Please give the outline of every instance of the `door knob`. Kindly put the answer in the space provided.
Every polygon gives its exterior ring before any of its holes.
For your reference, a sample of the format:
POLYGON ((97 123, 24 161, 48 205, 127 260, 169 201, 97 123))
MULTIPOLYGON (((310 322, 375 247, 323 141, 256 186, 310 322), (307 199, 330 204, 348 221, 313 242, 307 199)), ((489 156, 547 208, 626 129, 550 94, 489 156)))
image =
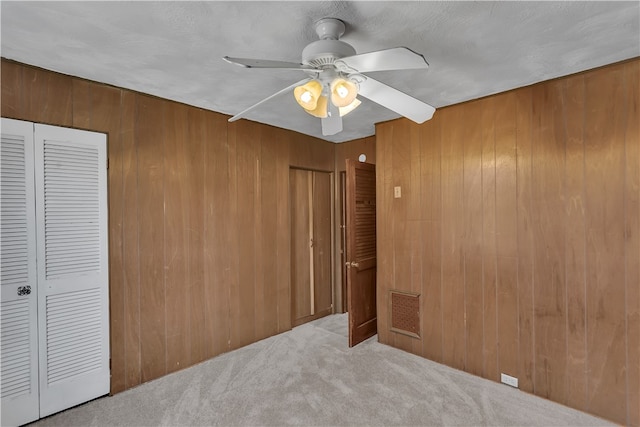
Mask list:
POLYGON ((350 266, 353 267, 357 267, 355 268, 359 267, 359 264, 356 262, 352 261, 351 263, 350 261, 350 266))
POLYGON ((27 285, 28 286, 19 286, 17 290, 18 297, 19 296, 28 295, 31 293, 31 286, 27 285))

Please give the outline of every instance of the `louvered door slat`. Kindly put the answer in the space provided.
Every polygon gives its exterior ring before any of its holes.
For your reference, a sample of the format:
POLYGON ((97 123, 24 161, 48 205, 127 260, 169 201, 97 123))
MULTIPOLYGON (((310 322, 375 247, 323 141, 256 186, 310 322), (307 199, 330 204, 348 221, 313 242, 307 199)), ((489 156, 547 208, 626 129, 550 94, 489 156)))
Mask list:
POLYGON ((35 206, 33 156, 33 123, 3 118, 0 148, 0 301, 0 378, 1 422, 3 426, 20 425, 36 420, 39 414, 38 401, 38 373, 37 298, 35 223, 35 206), (18 295, 18 288, 31 288, 31 294, 18 295))
POLYGON ((36 125, 36 176, 39 224, 39 232, 43 237, 43 243, 38 248, 38 256, 43 260, 38 279, 45 285, 40 297, 41 357, 40 361, 41 417, 102 395, 109 392, 107 220, 106 213, 106 140, 104 135, 91 132, 62 130, 53 127, 36 125))
POLYGON ((99 189, 99 157, 97 148, 83 148, 55 142, 46 141, 43 145, 44 177, 45 255, 45 272, 47 279, 76 275, 82 273, 99 272, 100 264, 100 232, 99 189), (73 216, 59 214, 60 205, 66 210, 74 212, 73 216), (75 246, 83 249, 72 253, 68 247, 75 246), (60 245, 63 241, 67 245, 60 245))

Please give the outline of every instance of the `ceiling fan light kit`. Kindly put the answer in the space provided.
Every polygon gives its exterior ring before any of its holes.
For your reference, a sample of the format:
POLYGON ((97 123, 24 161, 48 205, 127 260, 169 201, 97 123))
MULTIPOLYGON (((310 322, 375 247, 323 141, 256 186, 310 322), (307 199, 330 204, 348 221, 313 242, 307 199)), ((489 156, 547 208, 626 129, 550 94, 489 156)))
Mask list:
POLYGON ((231 117, 229 121, 237 120, 265 102, 280 94, 293 90, 296 101, 307 113, 322 119, 322 132, 324 136, 333 135, 342 131, 342 117, 361 105, 358 94, 418 123, 422 123, 432 117, 435 111, 434 107, 361 73, 367 72, 429 68, 423 56, 405 47, 400 47, 361 54, 357 54, 354 47, 338 39, 345 33, 345 25, 341 20, 333 18, 324 18, 316 22, 315 27, 319 39, 307 45, 302 52, 302 60, 299 64, 291 62, 224 57, 225 61, 247 68, 257 68, 299 70, 307 74, 307 78, 286 88, 231 117))

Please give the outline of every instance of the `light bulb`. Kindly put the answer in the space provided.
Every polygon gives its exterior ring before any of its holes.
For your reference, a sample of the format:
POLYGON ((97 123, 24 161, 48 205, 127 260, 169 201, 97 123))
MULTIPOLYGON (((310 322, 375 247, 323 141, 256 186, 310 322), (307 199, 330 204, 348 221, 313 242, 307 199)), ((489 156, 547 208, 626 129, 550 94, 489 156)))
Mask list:
POLYGON ((305 91, 300 97, 301 100, 306 103, 310 102, 312 98, 312 94, 308 91, 305 91))
POLYGON ((336 91, 338 95, 342 98, 346 98, 349 93, 349 90, 342 84, 341 84, 337 86, 336 91))

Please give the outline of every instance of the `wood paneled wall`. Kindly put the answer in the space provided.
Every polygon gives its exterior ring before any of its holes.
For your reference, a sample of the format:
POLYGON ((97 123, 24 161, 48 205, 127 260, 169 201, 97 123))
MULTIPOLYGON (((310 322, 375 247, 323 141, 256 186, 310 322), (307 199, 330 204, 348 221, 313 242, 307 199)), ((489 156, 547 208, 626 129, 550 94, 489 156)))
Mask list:
POLYGON ((432 120, 420 126, 403 119, 378 125, 376 137, 378 220, 379 341, 498 382, 502 372, 519 378, 520 389, 623 424, 640 425, 640 132, 640 60, 636 59, 439 110, 432 120), (388 294, 391 288, 421 293, 422 332, 420 340, 389 332, 388 294), (402 186, 402 199, 393 199, 393 186, 402 186))
POLYGON ((334 144, 291 132, 247 121, 227 123, 226 116, 173 102, 3 60, 1 114, 6 117, 108 133, 109 172, 110 308, 112 374, 111 391, 115 393, 291 328, 290 299, 289 166, 331 171, 334 166, 334 144))
POLYGON ((339 313, 343 312, 343 303, 346 296, 345 287, 342 280, 342 272, 344 267, 341 255, 341 241, 342 231, 340 228, 340 222, 342 206, 340 174, 346 170, 346 159, 352 159, 357 160, 361 154, 365 154, 367 163, 375 164, 375 136, 363 138, 342 143, 335 145, 335 164, 334 168, 335 172, 334 177, 335 189, 334 193, 335 197, 334 208, 335 206, 334 218, 336 242, 334 276, 334 306, 335 312, 339 313))

